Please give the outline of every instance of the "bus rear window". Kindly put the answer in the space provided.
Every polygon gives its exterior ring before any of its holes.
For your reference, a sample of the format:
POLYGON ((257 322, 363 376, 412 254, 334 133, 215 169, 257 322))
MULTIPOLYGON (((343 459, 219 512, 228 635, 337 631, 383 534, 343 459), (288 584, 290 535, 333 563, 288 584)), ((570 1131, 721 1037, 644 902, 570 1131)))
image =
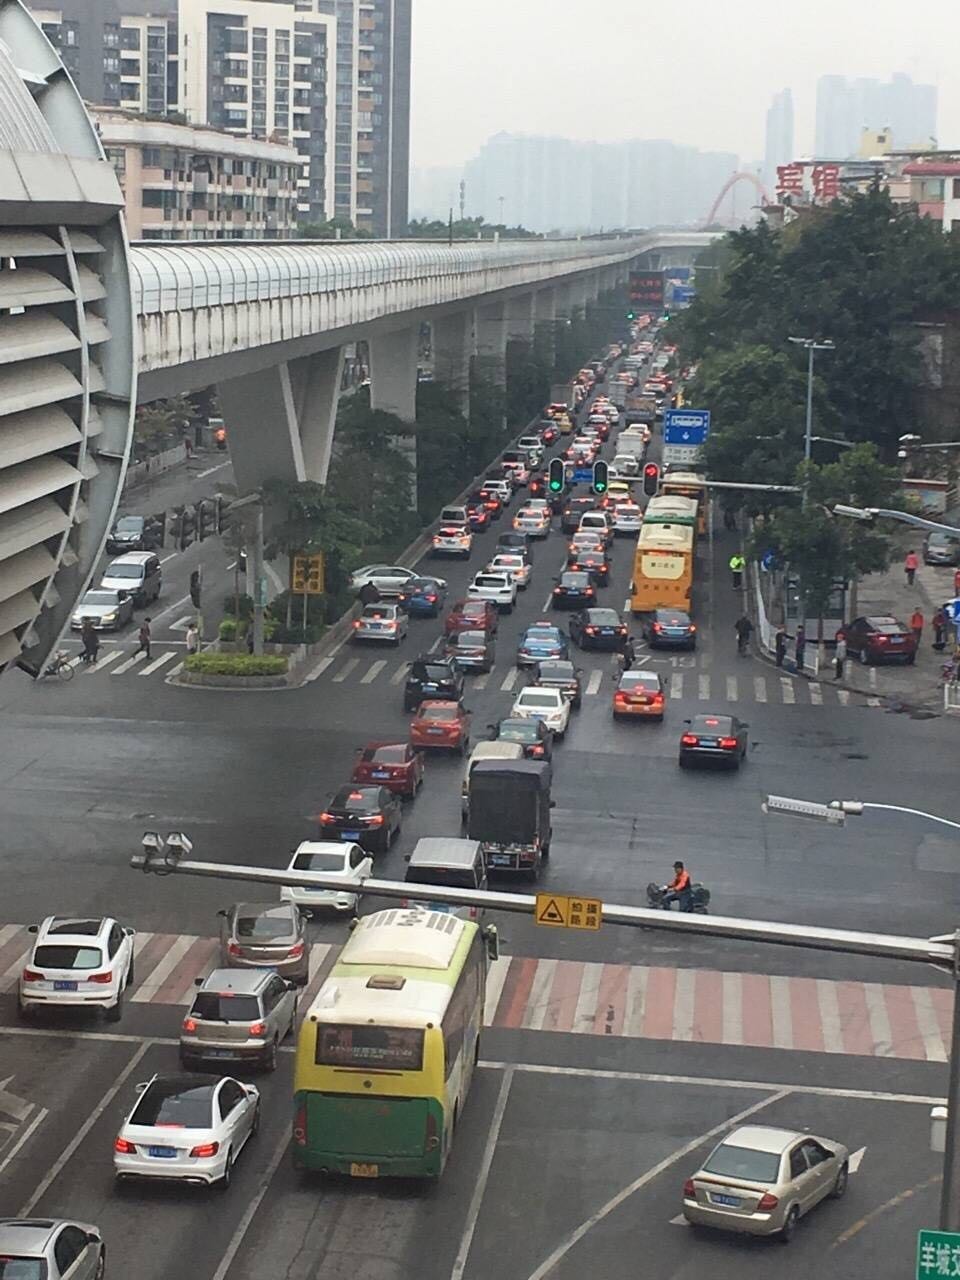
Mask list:
POLYGON ((316 1064, 327 1066, 400 1070, 418 1070, 422 1069, 424 1034, 423 1029, 411 1028, 318 1024, 317 1029, 316 1064))

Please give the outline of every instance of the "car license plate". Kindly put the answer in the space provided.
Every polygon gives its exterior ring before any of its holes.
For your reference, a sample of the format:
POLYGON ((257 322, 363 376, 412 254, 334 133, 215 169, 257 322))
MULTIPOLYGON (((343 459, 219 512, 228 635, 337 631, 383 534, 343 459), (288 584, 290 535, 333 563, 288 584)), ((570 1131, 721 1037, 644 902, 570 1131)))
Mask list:
POLYGON ((176 1148, 167 1146, 150 1146, 148 1149, 148 1156, 156 1158, 175 1158, 177 1153, 176 1148))
POLYGON ((889 643, 894 646, 903 645, 904 641, 902 637, 898 638, 890 638, 889 643))
POLYGON ((427 732, 431 735, 442 735, 443 730, 439 728, 428 728, 427 732))
POLYGON ((424 683, 421 688, 425 691, 435 691, 438 687, 436 683, 424 683))
POLYGON ((204 1055, 206 1056, 220 1058, 228 1058, 233 1056, 233 1050, 222 1048, 212 1048, 210 1049, 204 1049, 204 1055))
POLYGON ((54 991, 70 991, 74 992, 78 990, 78 983, 75 981, 54 981, 54 991))
POLYGON ((359 1163, 352 1162, 350 1166, 350 1174, 352 1177, 367 1178, 377 1178, 379 1175, 379 1167, 377 1164, 359 1163))
POLYGON ((361 834, 359 830, 353 831, 343 831, 340 833, 341 839, 346 840, 355 841, 359 840, 361 834))
POLYGON ((497 866, 509 866, 511 862, 510 856, 506 854, 490 854, 489 859, 490 865, 497 866))
POLYGON ((613 628, 605 627, 601 629, 601 634, 605 636, 612 635, 614 634, 613 628))
POLYGON ((700 738, 698 745, 706 747, 716 747, 718 744, 718 739, 714 738, 700 738))
POLYGON ((372 773, 372 777, 376 779, 386 779, 390 777, 389 771, 385 770, 374 770, 372 773))
POLYGON ((711 1194, 711 1199, 714 1203, 729 1207, 739 1208, 742 1204, 742 1198, 720 1194, 711 1194))

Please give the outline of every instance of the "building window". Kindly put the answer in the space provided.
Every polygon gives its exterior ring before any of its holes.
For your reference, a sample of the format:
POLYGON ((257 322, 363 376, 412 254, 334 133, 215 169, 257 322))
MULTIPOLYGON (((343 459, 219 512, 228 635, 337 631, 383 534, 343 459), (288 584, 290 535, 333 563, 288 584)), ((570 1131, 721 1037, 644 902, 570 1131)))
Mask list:
POLYGON ((103 66, 105 72, 119 73, 121 61, 117 53, 109 52, 105 52, 103 58, 103 66))
POLYGON ((120 59, 120 75, 127 77, 140 77, 140 63, 139 59, 127 58, 120 59))
POLYGON ((143 148, 142 159, 144 167, 162 167, 162 160, 161 153, 159 148, 143 148))
POLYGON ((64 22, 62 25, 62 38, 64 46, 68 48, 76 48, 79 44, 79 25, 75 22, 64 22))

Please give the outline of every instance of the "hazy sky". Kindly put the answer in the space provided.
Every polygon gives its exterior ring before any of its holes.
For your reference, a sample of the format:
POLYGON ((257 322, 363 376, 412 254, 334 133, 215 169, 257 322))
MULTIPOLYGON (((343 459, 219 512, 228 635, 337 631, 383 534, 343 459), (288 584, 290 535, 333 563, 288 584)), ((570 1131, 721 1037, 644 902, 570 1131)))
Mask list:
POLYGON ((677 0, 667 4, 644 0, 414 0, 412 158, 416 166, 459 164, 470 157, 487 137, 500 130, 606 140, 628 137, 665 138, 710 149, 735 151, 745 160, 762 159, 764 118, 772 93, 787 85, 794 90, 797 153, 812 151, 816 78, 825 72, 888 78, 893 70, 905 71, 918 81, 939 84, 939 144, 960 146, 960 7, 952 0, 805 0, 792 5, 771 0, 677 0))

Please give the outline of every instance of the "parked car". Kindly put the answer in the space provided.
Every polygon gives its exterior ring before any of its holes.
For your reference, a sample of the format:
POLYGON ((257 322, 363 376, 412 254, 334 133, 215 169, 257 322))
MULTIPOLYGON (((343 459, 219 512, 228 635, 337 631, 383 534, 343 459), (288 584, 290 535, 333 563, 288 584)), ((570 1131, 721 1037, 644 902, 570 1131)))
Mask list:
POLYGON ((894 617, 890 616, 857 617, 846 629, 848 654, 852 657, 857 656, 864 665, 892 662, 915 663, 918 642, 911 629, 894 617))
POLYGON ((924 563, 932 565, 937 564, 954 566, 960 563, 960 540, 943 531, 930 531, 925 536, 922 550, 924 563))

